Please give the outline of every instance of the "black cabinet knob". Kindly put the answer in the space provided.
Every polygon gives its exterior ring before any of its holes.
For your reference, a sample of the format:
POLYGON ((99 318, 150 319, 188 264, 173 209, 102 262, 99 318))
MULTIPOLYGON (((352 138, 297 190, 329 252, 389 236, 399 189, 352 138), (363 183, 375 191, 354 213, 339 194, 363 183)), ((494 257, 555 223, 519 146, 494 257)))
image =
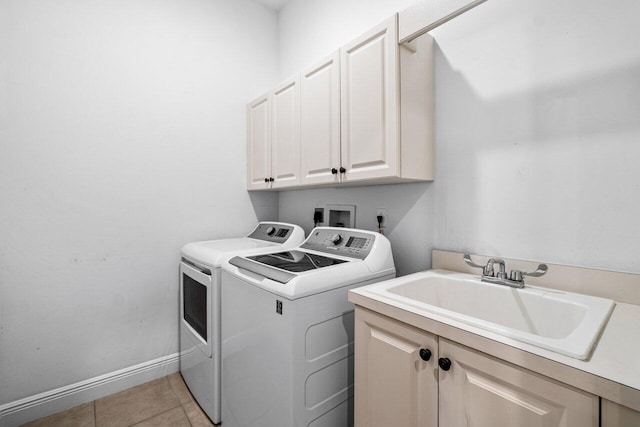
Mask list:
POLYGON ((423 348, 424 349, 420 349, 419 354, 421 359, 425 361, 426 361, 430 360, 432 353, 429 349, 423 348))
POLYGON ((264 182, 267 183, 269 182, 269 179, 268 178, 264 178, 264 182))
POLYGON ((338 171, 336 168, 332 168, 331 171, 331 173, 335 175, 336 173, 337 175, 338 171))
POLYGON ((270 182, 273 182, 274 180, 273 176, 272 178, 271 176, 269 179, 270 182))
POLYGON ((445 371, 451 370, 450 369, 452 364, 449 358, 440 358, 438 361, 438 363, 441 369, 445 371))
POLYGON ((343 167, 340 167, 340 173, 345 173, 346 171, 347 170, 343 167))

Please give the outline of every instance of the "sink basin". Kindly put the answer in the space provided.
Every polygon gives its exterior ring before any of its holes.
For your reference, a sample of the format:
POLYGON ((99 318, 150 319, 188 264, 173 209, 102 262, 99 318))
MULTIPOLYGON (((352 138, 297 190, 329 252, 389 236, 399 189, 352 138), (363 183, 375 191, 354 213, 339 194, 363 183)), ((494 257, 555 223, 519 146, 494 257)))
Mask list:
POLYGON ((531 286, 520 289, 482 282, 478 276, 441 270, 431 270, 375 284, 361 289, 373 297, 392 304, 412 308, 414 312, 438 315, 578 359, 587 359, 614 306, 614 302, 607 299, 531 286))

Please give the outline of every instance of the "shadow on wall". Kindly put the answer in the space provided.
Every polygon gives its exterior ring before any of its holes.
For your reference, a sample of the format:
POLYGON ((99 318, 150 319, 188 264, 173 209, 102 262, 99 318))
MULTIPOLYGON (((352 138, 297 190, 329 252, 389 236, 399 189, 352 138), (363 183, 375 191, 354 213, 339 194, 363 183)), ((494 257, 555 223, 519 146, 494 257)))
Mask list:
MULTIPOLYGON (((526 78, 520 88, 494 97, 485 96, 476 81, 472 83, 451 63, 436 38, 436 139, 437 179, 434 183, 434 247, 597 267, 640 271, 640 262, 629 257, 628 252, 640 238, 634 219, 640 215, 640 174, 635 166, 640 150, 635 142, 640 132, 640 62, 596 71, 586 69, 584 75, 569 72, 564 78, 537 80, 535 74, 526 78)), ((480 74, 492 66, 480 64, 480 74)))
POLYGON ((606 135, 640 129, 640 61, 621 69, 612 69, 600 75, 578 76, 565 80, 555 81, 547 86, 530 88, 495 99, 486 99, 479 95, 459 71, 452 68, 440 46, 436 42, 437 72, 437 90, 445 86, 447 93, 437 93, 437 124, 448 120, 448 115, 455 115, 457 126, 448 128, 447 138, 468 138, 474 135, 474 145, 479 148, 497 149, 501 145, 513 145, 524 139, 535 140, 537 144, 554 143, 560 138, 577 136, 606 135))
POLYGON ((256 216, 258 222, 261 221, 278 221, 279 214, 278 211, 278 193, 263 191, 251 191, 253 192, 248 192, 249 198, 256 216))

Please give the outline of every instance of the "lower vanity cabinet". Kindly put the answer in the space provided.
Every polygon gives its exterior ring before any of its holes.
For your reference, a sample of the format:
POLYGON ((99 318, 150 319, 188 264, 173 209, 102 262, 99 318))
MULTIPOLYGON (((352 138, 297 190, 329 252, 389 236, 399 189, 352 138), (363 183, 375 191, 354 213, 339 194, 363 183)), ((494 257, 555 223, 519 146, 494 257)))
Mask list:
POLYGON ((601 402, 601 427, 636 427, 640 426, 640 412, 634 410, 603 398, 601 402))
POLYGON ((355 415, 355 427, 388 427, 392 426, 415 427, 436 427, 438 422, 438 342, 436 336, 384 316, 356 308, 355 339, 355 415))
POLYGON ((599 423, 599 397, 579 390, 551 379, 382 315, 356 306, 355 344, 355 427, 366 427, 395 425, 423 427, 432 426, 453 427, 471 426, 478 427, 512 426, 563 427, 597 427, 599 423), (428 350, 432 353, 426 362, 421 356, 428 356, 422 350, 428 350))
POLYGON ((599 400, 598 396, 587 393, 448 340, 439 338, 439 361, 447 370, 441 368, 439 372, 439 421, 441 426, 515 426, 522 427, 537 426, 560 427, 599 426, 599 400), (443 364, 442 360, 448 360, 451 365, 443 364))

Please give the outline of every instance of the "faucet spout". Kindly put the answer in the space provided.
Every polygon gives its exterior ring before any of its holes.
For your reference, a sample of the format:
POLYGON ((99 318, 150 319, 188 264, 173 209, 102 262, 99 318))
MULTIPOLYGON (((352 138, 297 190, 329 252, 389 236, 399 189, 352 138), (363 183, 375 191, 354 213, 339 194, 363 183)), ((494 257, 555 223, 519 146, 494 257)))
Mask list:
POLYGON ((506 270, 506 264, 504 260, 500 258, 490 258, 485 269, 485 276, 494 276, 499 279, 503 279, 507 277, 506 270), (494 268, 494 264, 498 264, 499 268, 498 272, 495 274, 494 268))

